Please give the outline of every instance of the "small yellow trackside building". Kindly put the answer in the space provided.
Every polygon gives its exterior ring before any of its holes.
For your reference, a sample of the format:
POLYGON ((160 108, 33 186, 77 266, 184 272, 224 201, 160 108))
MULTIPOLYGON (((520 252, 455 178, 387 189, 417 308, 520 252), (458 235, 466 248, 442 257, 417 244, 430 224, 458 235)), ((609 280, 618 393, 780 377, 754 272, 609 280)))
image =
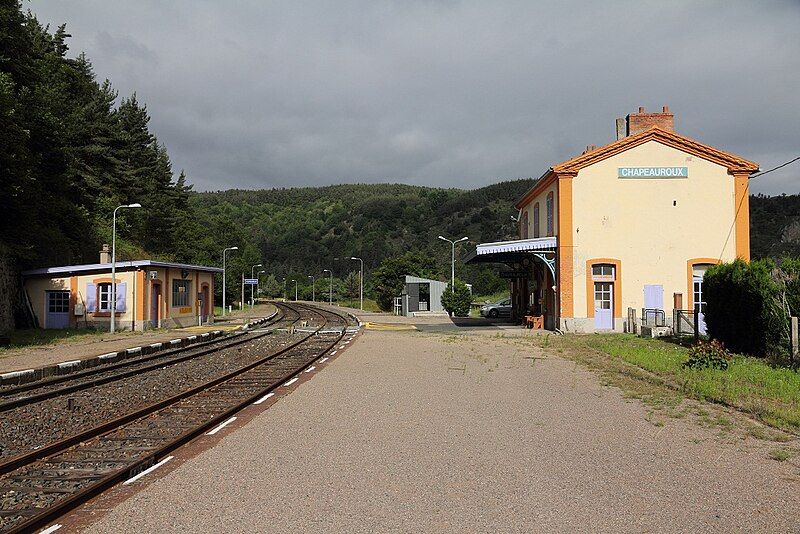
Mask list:
POLYGON ((647 113, 644 108, 617 121, 617 140, 600 148, 590 146, 580 155, 551 167, 515 205, 519 212, 519 240, 481 244, 464 261, 507 264, 516 316, 543 315, 546 327, 575 332, 624 331, 629 308, 640 314, 659 314, 669 326, 675 309, 703 312, 702 277, 709 264, 750 257, 748 181, 759 165, 674 132, 673 116, 665 106, 660 113, 647 113))
POLYGON ((112 298, 116 299, 116 325, 118 329, 143 330, 150 328, 183 327, 213 322, 214 274, 223 272, 220 268, 147 260, 116 262, 116 295, 112 297, 111 263, 106 249, 101 254, 101 263, 76 265, 38 269, 23 272, 24 287, 31 313, 41 328, 97 328, 104 329, 109 328, 112 298))

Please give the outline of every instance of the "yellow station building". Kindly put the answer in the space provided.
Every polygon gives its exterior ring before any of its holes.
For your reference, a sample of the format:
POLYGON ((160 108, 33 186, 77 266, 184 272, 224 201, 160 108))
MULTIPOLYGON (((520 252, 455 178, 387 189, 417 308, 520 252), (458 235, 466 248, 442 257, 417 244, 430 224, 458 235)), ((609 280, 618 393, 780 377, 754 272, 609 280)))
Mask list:
POLYGON ((23 272, 25 291, 32 314, 41 328, 109 328, 112 298, 116 299, 115 314, 117 329, 142 330, 149 328, 185 327, 213 322, 214 275, 223 271, 219 268, 146 260, 116 262, 116 293, 113 297, 110 254, 105 248, 101 253, 101 263, 44 268, 23 272))
POLYGON ((468 263, 503 263, 509 268, 501 274, 511 279, 515 316, 543 316, 545 327, 573 332, 624 331, 630 307, 638 313, 662 315, 669 326, 675 310, 697 310, 703 322, 702 276, 709 265, 741 258, 749 261, 749 176, 758 170, 757 164, 674 132, 674 117, 666 106, 661 112, 649 113, 643 109, 617 121, 617 140, 599 148, 590 146, 580 155, 551 167, 516 204, 519 214, 519 240, 481 244, 463 260, 468 263))

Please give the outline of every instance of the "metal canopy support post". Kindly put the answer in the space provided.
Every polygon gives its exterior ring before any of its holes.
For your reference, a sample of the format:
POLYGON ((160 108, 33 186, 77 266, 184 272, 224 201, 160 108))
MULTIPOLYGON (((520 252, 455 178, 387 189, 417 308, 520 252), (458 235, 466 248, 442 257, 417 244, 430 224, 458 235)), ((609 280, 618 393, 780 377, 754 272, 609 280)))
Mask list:
POLYGON ((545 263, 550 270, 552 274, 555 286, 557 283, 557 277, 555 267, 555 256, 551 259, 547 258, 544 253, 533 253, 533 257, 534 256, 538 258, 545 263))

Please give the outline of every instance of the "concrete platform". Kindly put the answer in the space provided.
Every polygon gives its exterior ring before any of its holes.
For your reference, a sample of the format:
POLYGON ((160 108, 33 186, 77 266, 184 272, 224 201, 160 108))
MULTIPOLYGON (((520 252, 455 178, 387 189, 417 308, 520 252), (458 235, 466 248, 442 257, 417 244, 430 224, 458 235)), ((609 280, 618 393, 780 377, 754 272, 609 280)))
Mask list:
POLYGON ((215 447, 188 459, 178 450, 175 461, 134 483, 140 490, 89 527, 88 532, 624 532, 797 531, 800 508, 798 465, 768 459, 769 442, 725 440, 716 431, 679 418, 658 427, 647 420, 647 409, 638 401, 624 398, 619 390, 602 386, 598 378, 567 360, 545 356, 519 336, 468 334, 462 335, 366 330, 346 351, 286 397, 239 428, 236 423, 219 432, 223 437, 215 447))

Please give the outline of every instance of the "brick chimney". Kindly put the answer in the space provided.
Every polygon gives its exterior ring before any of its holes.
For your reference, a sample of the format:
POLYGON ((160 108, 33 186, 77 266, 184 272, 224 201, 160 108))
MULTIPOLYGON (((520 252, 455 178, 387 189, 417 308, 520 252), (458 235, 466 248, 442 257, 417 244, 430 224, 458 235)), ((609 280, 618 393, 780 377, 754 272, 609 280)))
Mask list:
POLYGON ((110 248, 108 244, 103 244, 100 253, 100 264, 111 264, 111 255, 110 248))
MULTIPOLYGON (((634 135, 655 127, 671 132, 674 132, 674 116, 670 111, 667 105, 663 107, 661 112, 647 113, 644 107, 639 107, 638 113, 629 114, 626 118, 626 136, 634 135)), ((620 136, 620 128, 618 123, 617 130, 617 135, 620 136)))

